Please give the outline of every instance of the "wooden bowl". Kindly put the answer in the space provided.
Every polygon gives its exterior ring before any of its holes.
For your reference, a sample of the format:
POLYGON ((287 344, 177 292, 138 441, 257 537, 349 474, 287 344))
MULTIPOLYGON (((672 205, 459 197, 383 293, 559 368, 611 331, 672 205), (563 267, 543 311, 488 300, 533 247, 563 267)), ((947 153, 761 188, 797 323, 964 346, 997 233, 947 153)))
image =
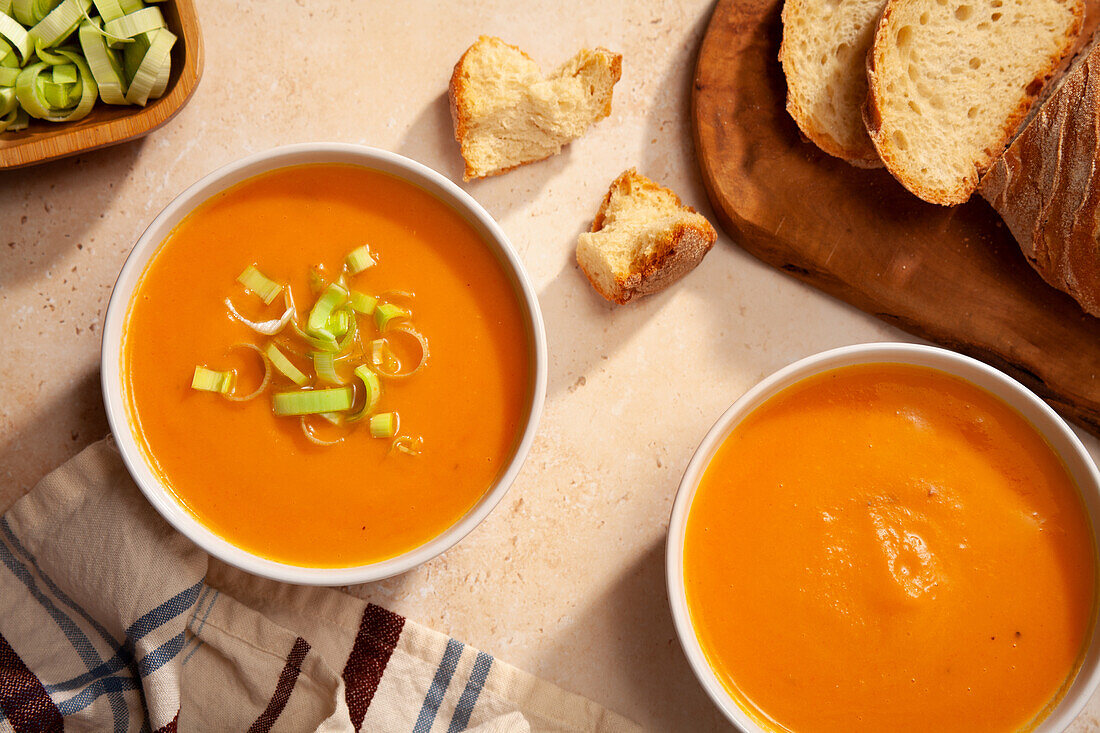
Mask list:
POLYGON ((164 95, 144 107, 108 105, 99 100, 91 113, 80 121, 69 123, 54 123, 35 120, 24 130, 0 133, 0 169, 19 168, 116 144, 142 137, 171 119, 189 99, 199 81, 203 64, 203 45, 195 10, 192 0, 173 0, 160 4, 168 28, 179 37, 172 50, 172 67, 169 82, 164 95))

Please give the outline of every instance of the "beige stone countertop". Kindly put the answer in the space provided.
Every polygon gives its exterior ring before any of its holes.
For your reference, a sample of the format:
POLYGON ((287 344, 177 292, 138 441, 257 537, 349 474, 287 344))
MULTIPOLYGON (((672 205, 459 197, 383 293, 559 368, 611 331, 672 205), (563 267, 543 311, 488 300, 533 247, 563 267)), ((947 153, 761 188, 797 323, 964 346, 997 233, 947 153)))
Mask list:
MULTIPOLYGON (((604 45, 625 57, 611 115, 555 158, 464 187, 496 217, 526 264, 544 311, 550 353, 547 404, 534 448, 512 490, 483 524, 448 553, 400 577, 350 590, 596 700, 657 731, 726 731, 730 728, 696 683, 678 644, 666 602, 662 560, 668 516, 680 475, 701 437, 725 408, 760 378, 799 358, 834 346, 911 337, 755 261, 724 234, 699 268, 666 292, 625 307, 611 307, 595 294, 574 263, 575 237, 588 226, 611 179, 630 166, 676 190, 689 203, 710 215, 692 151, 689 100, 695 55, 712 8, 710 0, 593 3, 557 0, 381 3, 328 0, 245 2, 197 0, 207 53, 204 74, 193 99, 175 119, 143 140, 0 176, 0 511, 5 510, 49 470, 108 432, 99 390, 100 327, 114 279, 136 238, 161 208, 199 177, 232 160, 277 145, 307 141, 358 142, 405 154, 460 182, 461 164, 451 127, 445 89, 455 60, 479 34, 496 35, 523 48, 549 71, 583 46, 604 45)), ((1072 730, 1100 730, 1100 698, 1095 698, 1072 730)), ((1098 441, 1082 436, 1094 457, 1100 457, 1098 441)))

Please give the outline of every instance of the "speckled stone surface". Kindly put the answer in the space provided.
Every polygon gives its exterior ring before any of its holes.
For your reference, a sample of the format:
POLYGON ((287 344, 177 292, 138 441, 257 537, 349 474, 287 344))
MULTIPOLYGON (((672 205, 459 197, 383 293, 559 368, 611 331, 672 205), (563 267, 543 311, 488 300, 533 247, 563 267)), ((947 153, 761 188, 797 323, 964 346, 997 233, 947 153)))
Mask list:
MULTIPOLYGON (((575 237, 588 226, 610 181, 629 166, 675 189, 689 203, 710 215, 693 157, 688 106, 694 57, 711 8, 710 2, 373 2, 321 1, 239 2, 199 0, 207 54, 204 76, 191 103, 170 123, 144 140, 30 169, 0 173, 0 510, 6 509, 52 468, 107 431, 99 389, 100 326, 114 279, 135 239, 157 212, 190 183, 222 164, 275 145, 320 140, 363 143, 402 153, 460 181, 461 163, 452 135, 445 91, 453 64, 478 34, 492 34, 523 48, 549 71, 582 46, 601 45, 624 54, 623 71, 610 116, 555 158, 465 188, 499 220, 527 266, 544 310, 550 350, 549 391, 539 435, 522 474, 496 512, 456 548, 411 573, 351 590, 607 705, 655 731, 713 731, 730 729, 697 684, 679 648, 666 604, 663 574, 664 533, 678 480, 698 441, 726 406, 760 378, 800 357, 840 345, 910 337, 752 260, 724 234, 696 272, 660 295, 617 309, 597 297, 573 263, 575 237)), ((1100 701, 1095 697, 1073 731, 1100 730, 1100 701)), ((1094 457, 1100 456, 1097 440, 1083 437, 1094 457)))

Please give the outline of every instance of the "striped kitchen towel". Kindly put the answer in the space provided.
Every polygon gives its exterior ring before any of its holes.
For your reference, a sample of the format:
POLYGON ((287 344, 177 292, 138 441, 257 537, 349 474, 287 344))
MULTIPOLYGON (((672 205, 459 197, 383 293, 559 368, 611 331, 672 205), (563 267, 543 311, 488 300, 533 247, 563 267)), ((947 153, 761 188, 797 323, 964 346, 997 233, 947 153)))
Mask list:
POLYGON ((110 439, 93 445, 45 478, 0 521, 0 731, 110 730, 121 731, 397 731, 419 733, 563 731, 637 731, 637 726, 593 703, 511 667, 486 654, 379 607, 334 590, 291 586, 253 577, 212 560, 160 518, 134 485, 110 439))

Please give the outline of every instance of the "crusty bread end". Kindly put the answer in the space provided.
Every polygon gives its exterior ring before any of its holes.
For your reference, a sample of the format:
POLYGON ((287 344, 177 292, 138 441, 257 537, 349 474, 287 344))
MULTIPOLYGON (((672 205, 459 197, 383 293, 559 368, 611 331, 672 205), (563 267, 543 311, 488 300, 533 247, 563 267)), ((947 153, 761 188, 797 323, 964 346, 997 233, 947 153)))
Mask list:
POLYGON ((618 304, 625 304, 634 298, 662 290, 694 269, 714 244, 718 235, 707 219, 682 203, 674 192, 639 174, 633 168, 624 172, 611 185, 588 232, 579 236, 576 255, 578 263, 593 286, 605 299, 618 304))

